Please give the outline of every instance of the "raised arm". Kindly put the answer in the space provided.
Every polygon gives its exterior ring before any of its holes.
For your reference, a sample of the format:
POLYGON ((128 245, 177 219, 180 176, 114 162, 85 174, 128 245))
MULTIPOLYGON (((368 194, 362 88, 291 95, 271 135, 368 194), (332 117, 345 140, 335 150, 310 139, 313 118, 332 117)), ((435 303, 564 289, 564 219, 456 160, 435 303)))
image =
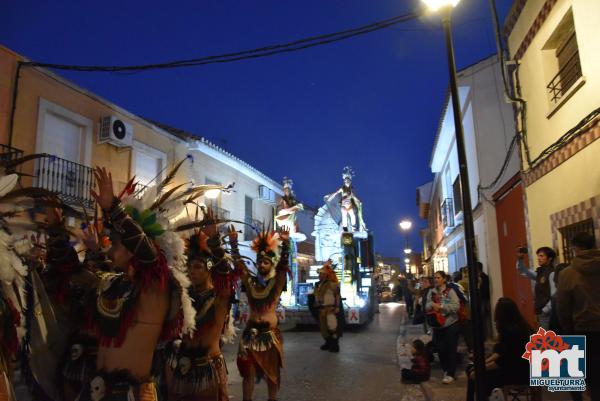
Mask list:
POLYGON ((518 256, 516 267, 519 274, 528 278, 531 280, 536 280, 536 273, 526 267, 524 261, 526 254, 519 253, 518 256))
POLYGON ((290 270, 289 263, 289 230, 283 228, 279 233, 281 241, 282 241, 281 246, 282 247, 279 261, 276 267, 276 283, 279 295, 285 287, 287 280, 287 276, 290 270))
POLYGON ((98 188, 98 193, 91 191, 92 196, 95 198, 98 204, 108 216, 114 228, 121 236, 121 242, 136 258, 136 266, 141 268, 153 266, 157 261, 157 251, 151 240, 146 235, 141 228, 126 212, 119 199, 114 195, 112 177, 111 173, 104 168, 97 167, 94 172, 98 188))

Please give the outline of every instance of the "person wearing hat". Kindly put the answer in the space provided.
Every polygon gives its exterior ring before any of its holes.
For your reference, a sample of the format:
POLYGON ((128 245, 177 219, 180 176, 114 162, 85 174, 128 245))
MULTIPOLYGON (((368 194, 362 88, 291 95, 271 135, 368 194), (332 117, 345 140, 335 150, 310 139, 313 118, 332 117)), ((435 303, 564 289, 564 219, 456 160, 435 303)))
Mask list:
POLYGON ((252 274, 246 269, 238 269, 247 294, 249 307, 249 320, 243 332, 238 352, 237 363, 240 374, 243 378, 243 401, 250 401, 253 395, 255 382, 263 377, 267 383, 269 400, 276 400, 280 385, 280 370, 283 365, 283 339, 279 330, 276 309, 282 292, 285 288, 289 271, 289 230, 281 229, 280 233, 272 232, 260 232, 251 245, 252 250, 256 252, 257 274, 252 274))
MULTIPOLYGON (((225 360, 221 352, 221 340, 228 342, 233 339, 228 337, 232 333, 225 328, 234 321, 230 317, 232 295, 234 294, 236 278, 231 259, 227 255, 222 245, 217 226, 209 209, 204 219, 208 224, 201 230, 191 236, 188 241, 187 252, 188 274, 192 285, 189 291, 196 311, 196 322, 194 335, 185 335, 181 341, 174 342, 171 349, 176 351, 169 357, 170 362, 167 367, 167 376, 169 400, 202 401, 228 401, 227 372, 225 360)), ((232 255, 239 255, 236 230, 232 225, 228 231, 229 243, 232 255)))
MULTIPOLYGON (((107 218, 112 243, 108 253, 111 263, 111 271, 90 271, 85 265, 80 267, 92 274, 94 279, 87 288, 87 293, 81 298, 85 300, 86 327, 99 341, 95 365, 97 369, 81 395, 81 399, 127 401, 157 401, 159 397, 153 369, 153 358, 160 343, 170 341, 194 330, 194 311, 187 290, 189 282, 185 276, 186 267, 183 241, 171 225, 174 216, 180 215, 183 205, 181 193, 173 189, 163 193, 167 180, 149 188, 139 197, 132 179, 118 197, 113 191, 112 175, 105 168, 97 168, 94 172, 98 190, 91 193, 107 218)), ((49 227, 48 264, 61 266, 79 261, 68 240, 69 236, 58 210, 49 210, 47 216, 49 227)), ((182 161, 166 177, 173 178, 182 161)), ((62 268, 59 273, 73 275, 72 271, 62 268)))
POLYGON ((338 321, 338 316, 340 312, 340 288, 338 279, 332 267, 332 261, 328 260, 319 271, 319 281, 316 286, 315 291, 315 295, 316 305, 319 310, 319 321, 320 331, 325 343, 321 346, 321 350, 328 350, 331 352, 339 352, 339 336, 341 327, 338 321))

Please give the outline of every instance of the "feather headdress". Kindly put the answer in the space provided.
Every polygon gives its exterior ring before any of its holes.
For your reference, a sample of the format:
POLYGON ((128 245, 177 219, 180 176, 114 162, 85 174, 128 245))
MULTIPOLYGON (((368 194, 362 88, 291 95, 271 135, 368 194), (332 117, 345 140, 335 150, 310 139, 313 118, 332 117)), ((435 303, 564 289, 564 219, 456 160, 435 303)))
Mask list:
POLYGON ((335 273, 334 268, 335 270, 335 266, 333 263, 331 259, 328 259, 324 264, 318 271, 319 274, 323 273, 326 274, 328 280, 337 283, 338 281, 337 275, 335 273))
POLYGON ((281 241, 279 237, 279 234, 275 232, 263 231, 258 234, 256 238, 252 241, 251 245, 251 249, 256 252, 257 256, 257 263, 263 258, 268 258, 275 266, 278 262, 280 257, 280 249, 281 241))

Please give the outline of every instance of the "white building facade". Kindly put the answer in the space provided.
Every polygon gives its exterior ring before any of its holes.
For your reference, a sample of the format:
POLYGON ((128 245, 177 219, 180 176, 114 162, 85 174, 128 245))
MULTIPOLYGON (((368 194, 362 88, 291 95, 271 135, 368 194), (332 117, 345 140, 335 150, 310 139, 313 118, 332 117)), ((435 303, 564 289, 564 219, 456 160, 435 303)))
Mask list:
MULTIPOLYGON (((490 277, 492 302, 502 295, 502 282, 495 206, 489 198, 507 181, 519 173, 518 149, 510 145, 515 135, 512 108, 505 101, 498 57, 492 56, 458 72, 459 93, 464 133, 475 234, 476 256, 490 277)), ((437 133, 430 166, 435 177, 431 188, 428 208, 430 264, 433 271, 442 270, 452 273, 467 265, 463 223, 463 210, 461 198, 461 187, 451 99, 448 95, 437 133)))

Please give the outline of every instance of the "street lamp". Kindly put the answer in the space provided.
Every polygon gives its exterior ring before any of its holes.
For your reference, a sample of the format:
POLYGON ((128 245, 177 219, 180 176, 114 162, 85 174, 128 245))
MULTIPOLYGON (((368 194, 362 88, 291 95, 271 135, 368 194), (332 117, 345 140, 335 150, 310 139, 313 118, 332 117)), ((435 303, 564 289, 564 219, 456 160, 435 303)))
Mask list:
POLYGON ((412 222, 410 220, 404 219, 399 224, 400 229, 404 232, 405 238, 405 246, 404 253, 408 255, 412 252, 412 251, 409 246, 408 233, 412 226, 412 222))
POLYGON ((402 220, 399 224, 400 228, 404 231, 405 231, 409 230, 412 226, 412 222, 408 220, 402 220))
POLYGON ((409 258, 405 258, 404 261, 406 264, 410 263, 410 259, 409 258))
MULTIPOLYGON (((440 10, 442 14, 442 22, 446 45, 452 103, 459 168, 463 209, 465 242, 469 275, 469 289, 472 315, 475 364, 475 374, 478 379, 483 378, 485 371, 483 331, 479 295, 477 289, 477 272, 475 268, 475 241, 472 210, 470 194, 470 188, 461 112, 458 92, 455 60, 451 29, 451 12, 460 0, 423 0, 430 10, 435 11, 440 10)), ((486 401, 485 380, 475 380, 477 401, 486 401)))

